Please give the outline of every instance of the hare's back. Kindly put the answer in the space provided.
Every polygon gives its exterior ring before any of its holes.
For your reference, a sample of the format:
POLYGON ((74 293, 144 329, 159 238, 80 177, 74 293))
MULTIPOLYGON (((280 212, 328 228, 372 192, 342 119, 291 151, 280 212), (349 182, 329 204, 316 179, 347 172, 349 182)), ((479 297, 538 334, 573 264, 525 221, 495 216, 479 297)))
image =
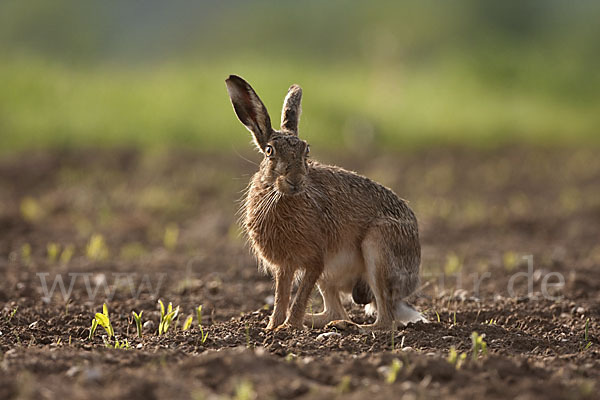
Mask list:
POLYGON ((391 218, 410 223, 416 223, 416 217, 406 202, 390 189, 366 177, 339 167, 313 163, 309 173, 311 192, 321 194, 320 198, 327 203, 331 210, 337 217, 347 221, 357 219, 361 223, 380 218, 391 218))

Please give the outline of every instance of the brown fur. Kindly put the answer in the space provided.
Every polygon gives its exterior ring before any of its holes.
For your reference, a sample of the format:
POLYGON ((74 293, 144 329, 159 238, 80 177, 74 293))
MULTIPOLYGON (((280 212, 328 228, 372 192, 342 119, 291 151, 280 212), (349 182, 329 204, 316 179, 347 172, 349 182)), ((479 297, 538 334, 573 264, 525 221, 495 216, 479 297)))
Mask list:
POLYGON ((362 297, 370 300, 377 311, 377 319, 372 328, 389 329, 395 319, 406 322, 420 318, 397 311, 405 298, 415 290, 419 281, 420 247, 416 217, 407 204, 389 189, 365 177, 338 167, 325 165, 308 159, 308 144, 297 136, 302 90, 294 84, 288 92, 282 114, 282 131, 273 130, 265 107, 249 84, 237 76, 230 76, 226 83, 236 113, 241 121, 252 133, 259 149, 266 155, 252 179, 242 209, 244 227, 254 252, 275 278, 276 285, 274 310, 267 328, 272 329, 282 326, 301 327, 303 322, 315 326, 323 326, 333 320, 347 320, 348 316, 341 303, 340 294, 361 290, 362 297), (325 309, 322 313, 305 316, 307 301, 316 283, 324 298, 325 309), (289 306, 292 282, 296 275, 301 276, 297 293, 290 311, 289 306))

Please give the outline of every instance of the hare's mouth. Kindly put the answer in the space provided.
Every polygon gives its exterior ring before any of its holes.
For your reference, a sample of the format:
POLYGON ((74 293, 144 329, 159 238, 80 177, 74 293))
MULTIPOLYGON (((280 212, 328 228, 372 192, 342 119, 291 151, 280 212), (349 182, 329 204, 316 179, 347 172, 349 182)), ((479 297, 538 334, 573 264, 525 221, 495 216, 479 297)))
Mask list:
POLYGON ((296 195, 300 193, 304 190, 304 186, 303 182, 295 182, 286 178, 278 181, 277 188, 280 193, 291 196, 296 195))

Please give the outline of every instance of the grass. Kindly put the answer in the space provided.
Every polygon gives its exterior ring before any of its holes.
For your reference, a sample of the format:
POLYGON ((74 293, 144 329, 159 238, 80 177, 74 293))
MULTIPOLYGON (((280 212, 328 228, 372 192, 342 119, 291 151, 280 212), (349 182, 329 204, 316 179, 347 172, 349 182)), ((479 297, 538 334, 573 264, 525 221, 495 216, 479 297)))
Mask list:
MULTIPOLYGON (((240 73, 252 83, 269 109, 275 126, 287 87, 295 81, 304 87, 303 114, 300 133, 318 148, 361 148, 372 145, 405 148, 443 142, 487 146, 513 141, 543 143, 599 142, 597 132, 600 120, 597 110, 600 100, 574 103, 571 98, 522 88, 491 87, 483 77, 478 77, 457 58, 448 58, 444 62, 427 68, 407 67, 401 74, 379 71, 375 66, 352 63, 328 63, 326 69, 320 61, 282 61, 274 68, 265 68, 263 60, 251 57, 205 61, 201 64, 187 63, 160 64, 142 68, 99 64, 92 67, 72 66, 32 56, 10 56, 0 66, 0 150, 12 151, 34 147, 120 146, 127 145, 150 147, 169 145, 186 146, 230 152, 236 147, 249 148, 250 137, 235 117, 225 91, 224 80, 229 73, 240 73)), ((26 213, 35 218, 35 204, 26 204, 26 213)))

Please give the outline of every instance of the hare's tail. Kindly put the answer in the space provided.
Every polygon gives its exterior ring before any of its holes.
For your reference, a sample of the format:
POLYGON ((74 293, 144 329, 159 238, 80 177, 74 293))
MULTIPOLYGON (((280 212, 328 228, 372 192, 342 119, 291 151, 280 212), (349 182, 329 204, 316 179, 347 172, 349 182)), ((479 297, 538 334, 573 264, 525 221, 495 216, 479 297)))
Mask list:
POLYGON ((396 321, 405 324, 411 322, 417 322, 421 321, 427 323, 428 321, 424 316, 411 305, 404 301, 400 301, 395 305, 394 316, 396 321))
MULTIPOLYGON (((404 301, 399 301, 396 305, 394 311, 394 318, 397 323, 405 325, 411 322, 417 322, 421 321, 426 323, 430 322, 423 315, 410 304, 404 301)), ((376 303, 374 302, 365 305, 365 312, 367 316, 372 316, 376 313, 377 309, 376 303)))

